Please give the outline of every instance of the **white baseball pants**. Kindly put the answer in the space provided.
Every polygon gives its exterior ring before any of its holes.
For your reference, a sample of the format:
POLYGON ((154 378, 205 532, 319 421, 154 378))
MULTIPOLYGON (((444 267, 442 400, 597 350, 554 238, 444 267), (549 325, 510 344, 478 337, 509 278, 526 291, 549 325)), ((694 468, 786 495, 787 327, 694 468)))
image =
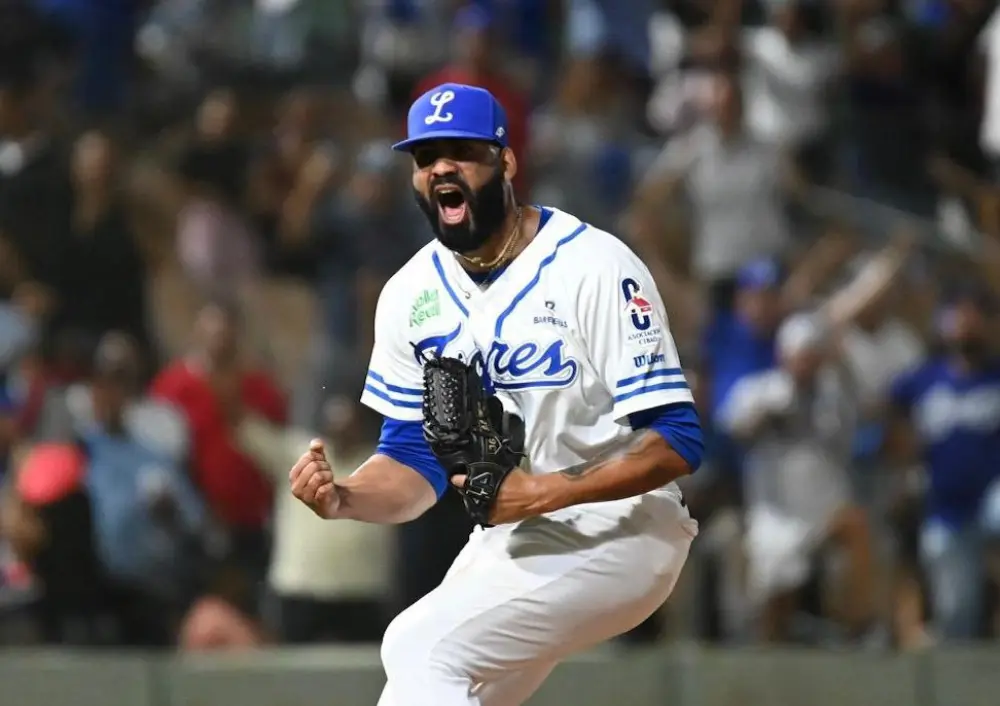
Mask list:
POLYGON ((638 498, 576 507, 516 524, 475 530, 440 586, 395 618, 385 633, 381 654, 388 680, 377 706, 519 706, 535 691, 561 659, 630 630, 652 614, 670 596, 698 530, 676 493, 664 490, 638 498))

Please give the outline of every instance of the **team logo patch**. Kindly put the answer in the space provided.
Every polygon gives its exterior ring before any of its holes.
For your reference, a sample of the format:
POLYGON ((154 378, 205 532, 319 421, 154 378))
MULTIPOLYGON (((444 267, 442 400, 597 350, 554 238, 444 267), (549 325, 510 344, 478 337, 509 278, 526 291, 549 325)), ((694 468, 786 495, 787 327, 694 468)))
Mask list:
POLYGON ((623 309, 623 315, 627 317, 633 332, 628 335, 627 343, 640 347, 657 346, 662 338, 662 331, 660 325, 656 320, 656 315, 652 302, 644 296, 638 281, 632 278, 624 278, 621 283, 621 292, 624 304, 623 309))
POLYGON ((628 305, 633 324, 637 329, 645 329, 649 327, 650 323, 650 316, 653 310, 652 304, 645 299, 639 296, 635 296, 630 301, 628 305))
POLYGON ((642 296, 641 288, 637 281, 631 278, 625 278, 620 285, 625 303, 625 309, 630 318, 632 326, 639 331, 649 330, 653 323, 653 306, 647 299, 642 296))

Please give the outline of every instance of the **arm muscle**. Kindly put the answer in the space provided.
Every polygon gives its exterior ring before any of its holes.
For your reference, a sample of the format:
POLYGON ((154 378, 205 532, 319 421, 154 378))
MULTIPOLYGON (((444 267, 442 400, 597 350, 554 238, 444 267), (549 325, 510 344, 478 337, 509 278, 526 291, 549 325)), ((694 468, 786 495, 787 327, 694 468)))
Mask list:
POLYGON ((437 493, 431 483, 418 472, 384 455, 376 453, 358 468, 349 478, 336 484, 340 497, 340 506, 337 513, 337 517, 375 523, 395 524, 413 521, 437 502, 437 493))
POLYGON ((644 494, 690 473, 690 468, 658 432, 647 429, 634 432, 618 444, 591 460, 538 478, 545 501, 546 511, 583 503, 611 501, 644 494))

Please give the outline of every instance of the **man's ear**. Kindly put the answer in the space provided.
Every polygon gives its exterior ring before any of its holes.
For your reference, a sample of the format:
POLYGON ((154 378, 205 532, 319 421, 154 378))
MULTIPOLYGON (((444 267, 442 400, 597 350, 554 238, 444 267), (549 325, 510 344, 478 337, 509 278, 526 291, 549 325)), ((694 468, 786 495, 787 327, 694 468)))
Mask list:
POLYGON ((510 148, 505 148, 501 153, 501 159, 503 163, 503 174, 506 179, 511 180, 516 176, 518 167, 516 158, 513 152, 510 148))

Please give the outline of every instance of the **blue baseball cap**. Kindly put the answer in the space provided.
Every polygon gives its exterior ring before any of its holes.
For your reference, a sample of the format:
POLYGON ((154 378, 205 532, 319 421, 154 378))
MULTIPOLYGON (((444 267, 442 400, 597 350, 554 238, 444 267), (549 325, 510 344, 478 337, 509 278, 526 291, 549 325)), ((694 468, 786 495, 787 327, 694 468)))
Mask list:
POLYGON ((407 124, 407 139, 392 145, 395 151, 410 151, 414 145, 427 141, 443 139, 458 139, 488 141, 502 147, 508 147, 508 129, 506 113, 494 96, 486 89, 455 83, 446 83, 431 89, 416 100, 409 110, 407 124))

